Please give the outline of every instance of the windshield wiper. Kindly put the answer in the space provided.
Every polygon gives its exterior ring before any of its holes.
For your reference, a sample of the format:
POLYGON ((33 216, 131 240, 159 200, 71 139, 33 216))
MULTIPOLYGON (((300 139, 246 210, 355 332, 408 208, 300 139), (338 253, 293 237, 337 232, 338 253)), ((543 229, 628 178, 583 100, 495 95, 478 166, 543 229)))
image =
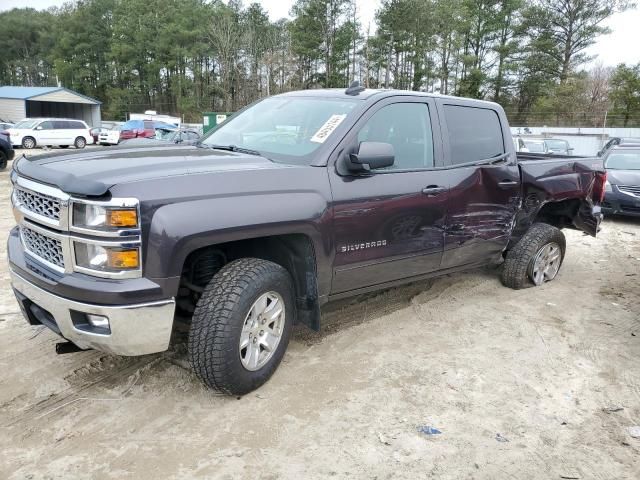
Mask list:
POLYGON ((197 146, 205 146, 211 149, 225 150, 227 151, 243 153, 251 155, 260 156, 264 156, 260 151, 254 150, 241 147, 234 145, 209 145, 201 143, 197 146))

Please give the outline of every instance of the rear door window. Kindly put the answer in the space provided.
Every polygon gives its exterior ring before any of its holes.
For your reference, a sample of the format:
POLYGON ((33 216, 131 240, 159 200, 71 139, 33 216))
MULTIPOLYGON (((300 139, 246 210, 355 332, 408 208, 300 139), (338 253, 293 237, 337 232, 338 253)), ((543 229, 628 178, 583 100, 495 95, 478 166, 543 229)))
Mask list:
POLYGON ((67 128, 78 130, 82 130, 87 128, 81 122, 75 121, 68 121, 68 126, 67 128))
POLYGON ((496 111, 489 109, 456 105, 444 105, 444 112, 448 131, 452 165, 469 164, 497 157, 505 153, 502 129, 498 115, 496 111))

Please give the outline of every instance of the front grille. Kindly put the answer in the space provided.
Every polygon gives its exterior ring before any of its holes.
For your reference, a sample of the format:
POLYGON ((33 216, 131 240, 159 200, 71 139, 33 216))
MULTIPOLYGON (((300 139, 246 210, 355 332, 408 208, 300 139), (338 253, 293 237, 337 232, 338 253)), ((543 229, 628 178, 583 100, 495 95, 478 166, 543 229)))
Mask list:
POLYGON ((16 187, 15 192, 17 200, 28 210, 39 215, 56 221, 60 220, 61 201, 57 198, 44 194, 16 187))
POLYGON ((33 230, 23 225, 20 226, 21 231, 25 246, 29 252, 46 261, 61 268, 64 268, 63 250, 61 241, 47 236, 33 230))
POLYGON ((640 186, 626 185, 619 185, 618 188, 621 192, 631 194, 640 197, 640 186))

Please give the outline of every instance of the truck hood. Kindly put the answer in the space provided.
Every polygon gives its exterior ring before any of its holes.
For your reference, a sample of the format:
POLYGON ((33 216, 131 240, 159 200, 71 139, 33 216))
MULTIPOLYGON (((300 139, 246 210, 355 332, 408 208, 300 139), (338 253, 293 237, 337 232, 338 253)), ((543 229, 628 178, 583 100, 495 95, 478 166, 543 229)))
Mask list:
POLYGON ((57 153, 41 155, 31 159, 21 158, 14 167, 18 174, 36 181, 57 187, 66 193, 84 196, 103 196, 113 185, 167 177, 244 170, 278 169, 290 167, 288 165, 275 163, 263 157, 192 146, 179 146, 156 145, 131 148, 119 147, 102 149, 98 148, 75 153, 57 153))
POLYGON ((607 169, 607 178, 610 184, 615 185, 621 185, 640 186, 640 170, 625 170, 607 169))

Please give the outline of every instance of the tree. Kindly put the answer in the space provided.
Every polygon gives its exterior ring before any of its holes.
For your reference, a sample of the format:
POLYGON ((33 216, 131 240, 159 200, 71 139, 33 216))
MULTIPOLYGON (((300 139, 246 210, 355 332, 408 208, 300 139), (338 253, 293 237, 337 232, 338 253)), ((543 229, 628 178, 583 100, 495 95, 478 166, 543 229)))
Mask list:
POLYGON ((622 64, 616 68, 611 77, 610 83, 611 87, 610 98, 612 102, 613 111, 614 115, 619 115, 622 122, 622 127, 627 127, 632 117, 637 125, 640 120, 640 64, 633 66, 629 66, 622 64))
POLYGON ((546 40, 543 52, 561 83, 566 82, 571 72, 574 68, 588 60, 585 50, 595 42, 598 36, 609 33, 610 29, 604 26, 603 22, 614 13, 622 11, 628 8, 631 4, 626 0, 537 0, 529 11, 530 16, 529 23, 531 27, 530 35, 534 38, 538 37, 546 40))

